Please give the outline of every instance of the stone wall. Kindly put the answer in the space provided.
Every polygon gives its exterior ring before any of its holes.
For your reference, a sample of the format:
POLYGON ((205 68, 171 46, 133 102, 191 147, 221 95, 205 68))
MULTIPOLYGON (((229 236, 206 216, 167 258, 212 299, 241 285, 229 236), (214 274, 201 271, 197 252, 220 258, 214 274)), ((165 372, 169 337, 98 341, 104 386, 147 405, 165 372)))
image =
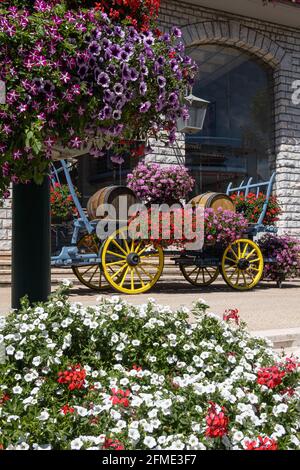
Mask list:
POLYGON ((11 231, 12 225, 11 202, 11 198, 3 202, 3 207, 0 206, 0 254, 10 253, 11 249, 11 231))

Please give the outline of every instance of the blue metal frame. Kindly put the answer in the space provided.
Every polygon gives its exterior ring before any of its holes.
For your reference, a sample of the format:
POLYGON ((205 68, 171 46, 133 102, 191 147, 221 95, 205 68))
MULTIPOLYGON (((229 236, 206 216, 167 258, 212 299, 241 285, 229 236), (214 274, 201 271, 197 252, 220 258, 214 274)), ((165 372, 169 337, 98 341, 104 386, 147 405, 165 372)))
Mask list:
POLYGON ((253 178, 251 177, 245 185, 244 181, 237 187, 233 187, 232 182, 228 185, 226 193, 228 195, 235 193, 239 194, 244 193, 247 197, 251 189, 252 190, 256 190, 257 197, 261 191, 261 188, 266 189, 266 199, 264 203, 262 211, 259 218, 257 222, 252 229, 256 233, 264 231, 269 232, 275 232, 277 231, 276 227, 272 226, 265 226, 263 223, 267 210, 270 197, 272 193, 273 186, 276 176, 276 172, 274 172, 271 177, 269 181, 258 183, 252 184, 253 178))
POLYGON ((51 180, 54 183, 61 183, 60 177, 60 173, 64 173, 74 204, 80 217, 76 218, 74 216, 72 237, 70 246, 64 246, 58 256, 53 256, 51 259, 51 265, 58 267, 66 267, 82 265, 100 264, 101 262, 100 256, 92 253, 86 254, 79 253, 77 246, 80 230, 84 230, 88 234, 95 233, 98 221, 90 222, 83 209, 78 198, 77 194, 70 175, 69 169, 71 165, 64 160, 60 160, 61 165, 60 168, 56 168, 52 163, 51 180))

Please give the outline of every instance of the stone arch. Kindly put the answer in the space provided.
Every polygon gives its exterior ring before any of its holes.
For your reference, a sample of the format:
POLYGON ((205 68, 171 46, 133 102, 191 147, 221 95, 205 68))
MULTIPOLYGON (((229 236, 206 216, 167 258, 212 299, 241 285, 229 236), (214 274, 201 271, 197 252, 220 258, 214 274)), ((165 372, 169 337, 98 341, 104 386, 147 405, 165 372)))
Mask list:
POLYGON ((289 56, 283 48, 279 44, 253 29, 247 27, 236 21, 204 21, 196 24, 187 25, 182 28, 183 40, 187 48, 198 45, 205 44, 222 44, 242 49, 258 57, 275 69, 280 68, 290 60, 289 56))

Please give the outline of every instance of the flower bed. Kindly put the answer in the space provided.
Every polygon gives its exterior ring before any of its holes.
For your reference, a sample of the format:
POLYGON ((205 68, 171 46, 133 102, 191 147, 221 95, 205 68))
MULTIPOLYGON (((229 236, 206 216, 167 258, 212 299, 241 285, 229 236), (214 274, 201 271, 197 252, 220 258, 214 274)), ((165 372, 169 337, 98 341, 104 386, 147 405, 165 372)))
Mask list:
POLYGON ((236 240, 243 236, 248 226, 248 222, 243 215, 228 210, 224 210, 220 208, 216 211, 212 209, 205 209, 203 214, 196 213, 193 209, 175 209, 166 214, 162 211, 157 212, 149 207, 148 212, 144 211, 138 215, 138 223, 134 216, 131 221, 134 225, 136 236, 150 241, 156 245, 167 247, 173 245, 184 248, 186 244, 194 241, 195 233, 203 229, 204 237, 204 245, 223 249, 236 240), (196 215, 200 220, 196 221, 196 215))
POLYGON ((285 359, 278 357, 264 340, 251 337, 239 323, 236 311, 226 313, 224 322, 214 315, 206 313, 208 307, 200 300, 193 309, 198 321, 193 325, 189 324, 186 308, 176 312, 151 302, 147 305, 133 307, 115 297, 100 301, 96 307, 83 307, 80 303, 70 305, 63 293, 55 295, 49 302, 31 308, 24 302, 22 309, 0 321, 0 342, 5 344, 7 361, 0 369, 1 446, 7 449, 179 449, 232 449, 267 450, 299 448, 299 365, 295 359, 285 359))

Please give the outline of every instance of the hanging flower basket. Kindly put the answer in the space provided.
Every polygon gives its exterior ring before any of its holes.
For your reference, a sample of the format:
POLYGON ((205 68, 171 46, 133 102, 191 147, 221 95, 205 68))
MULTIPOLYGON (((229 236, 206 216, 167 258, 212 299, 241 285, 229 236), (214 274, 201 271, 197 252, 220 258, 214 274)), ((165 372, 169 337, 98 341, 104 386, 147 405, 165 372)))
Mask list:
POLYGON ((34 181, 39 184, 48 173, 49 161, 53 159, 72 158, 90 153, 97 158, 109 150, 112 155, 120 153, 120 141, 135 140, 149 134, 156 136, 162 129, 167 129, 171 143, 175 140, 177 119, 188 114, 181 97, 192 83, 196 70, 193 60, 184 54, 184 45, 179 41, 181 34, 177 27, 164 34, 156 30, 150 30, 127 20, 123 23, 118 23, 118 18, 110 18, 99 8, 80 8, 79 2, 52 1, 35 1, 34 14, 26 8, 25 2, 15 2, 16 7, 10 7, 11 2, 0 2, 0 78, 6 85, 6 104, 0 104, 0 163, 2 170, 2 177, 0 181, 0 196, 8 196, 7 189, 11 183, 34 181), (67 10, 71 2, 77 9, 67 10))

